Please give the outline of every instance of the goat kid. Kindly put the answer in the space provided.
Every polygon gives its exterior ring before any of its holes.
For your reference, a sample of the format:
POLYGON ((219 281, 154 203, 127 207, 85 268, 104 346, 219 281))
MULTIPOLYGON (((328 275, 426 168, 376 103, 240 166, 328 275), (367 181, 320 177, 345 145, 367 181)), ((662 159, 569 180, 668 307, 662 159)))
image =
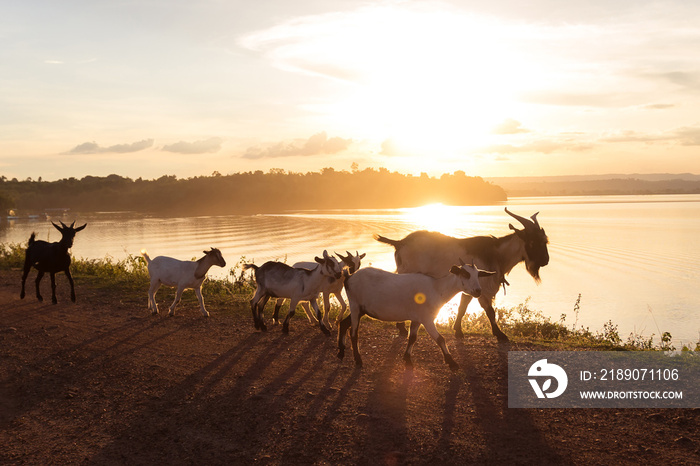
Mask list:
MULTIPOLYGON (((332 293, 341 305, 341 310, 336 319, 336 325, 341 321, 347 308, 347 305, 343 298, 341 293, 343 288, 344 279, 341 275, 340 279, 330 279, 322 284, 321 292, 323 297, 324 308, 323 317, 323 322, 326 327, 330 329, 331 327, 329 320, 330 312, 330 297, 332 293)), ((346 251, 347 257, 339 253, 335 253, 342 261, 345 266, 349 268, 349 273, 352 274, 361 267, 361 260, 366 254, 359 254, 358 250, 353 257, 352 252, 346 251)), ((310 309, 310 304, 307 300, 300 303, 306 314, 308 320, 313 324, 319 323, 310 309)), ((277 298, 273 315, 273 322, 278 322, 279 311, 286 298, 277 298)), ((311 269, 316 266, 316 262, 297 262, 291 267, 311 269)), ((339 263, 338 267, 342 268, 339 263)), ((335 260, 331 255, 331 259, 335 260)))
POLYGON ((148 307, 154 315, 159 313, 155 296, 161 285, 165 285, 177 288, 175 299, 169 309, 169 316, 174 316, 175 308, 180 301, 184 289, 193 289, 200 305, 200 311, 206 317, 210 316, 204 304, 201 288, 209 269, 214 265, 225 267, 226 263, 219 249, 213 248, 208 251, 203 251, 205 256, 195 261, 184 261, 165 256, 158 256, 151 259, 145 250, 140 251, 146 261, 150 277, 150 285, 148 293, 148 307))
MULTIPOLYGON (((375 240, 392 245, 395 249, 395 259, 398 273, 424 273, 434 277, 444 276, 450 265, 454 263, 460 258, 470 261, 475 261, 479 266, 497 273, 482 282, 483 292, 478 299, 490 322, 493 334, 501 342, 509 341, 507 337, 496 324, 493 301, 501 285, 507 285, 505 277, 518 264, 524 261, 527 270, 536 282, 540 282, 539 269, 549 263, 549 256, 547 248, 548 237, 537 221, 537 212, 528 219, 512 213, 506 207, 505 212, 523 225, 523 230, 517 229, 510 223, 509 228, 514 232, 503 237, 483 236, 456 238, 429 231, 416 231, 399 240, 393 240, 377 235, 375 240)), ((455 335, 459 338, 463 338, 462 319, 472 296, 463 293, 454 325, 455 335)), ((407 334, 404 324, 396 324, 402 334, 407 334)))
POLYGON ((349 326, 355 364, 361 366, 362 362, 358 346, 358 334, 360 318, 364 315, 383 321, 411 321, 408 344, 403 357, 407 366, 412 366, 411 353, 421 324, 436 342, 443 354, 444 360, 453 371, 459 368, 447 348, 445 341, 435 326, 435 320, 441 308, 460 291, 475 297, 481 296, 481 288, 478 277, 490 277, 495 273, 481 270, 460 260, 460 266, 455 265, 451 267, 446 275, 438 279, 421 273, 397 274, 374 268, 365 268, 350 276, 344 271, 345 285, 350 307, 350 315, 340 322, 338 333, 338 357, 343 360, 345 351, 345 335, 349 326))
POLYGON ((25 252, 25 260, 21 286, 20 298, 25 299, 25 281, 32 267, 36 268, 38 272, 35 282, 36 288, 36 296, 39 301, 43 301, 40 291, 40 283, 46 271, 50 274, 52 294, 52 303, 57 305, 55 274, 62 271, 67 277, 71 290, 70 295, 72 303, 76 301, 73 279, 70 272, 71 257, 68 251, 72 246, 76 233, 83 230, 88 224, 75 228, 75 220, 69 227, 62 222, 60 227, 51 221, 54 227, 62 234, 61 241, 51 243, 35 239, 35 233, 32 233, 28 241, 28 246, 25 252))
POLYGON ((323 258, 315 257, 314 269, 295 268, 280 262, 270 261, 259 267, 253 264, 244 264, 243 270, 253 269, 257 286, 256 291, 250 302, 255 328, 263 331, 267 330, 264 320, 264 308, 270 298, 286 298, 290 299, 289 311, 283 323, 283 333, 289 333, 289 321, 294 314, 297 304, 302 301, 308 301, 313 309, 321 331, 330 336, 330 332, 324 323, 316 300, 325 282, 341 279, 341 270, 337 261, 328 255, 324 249, 323 258))

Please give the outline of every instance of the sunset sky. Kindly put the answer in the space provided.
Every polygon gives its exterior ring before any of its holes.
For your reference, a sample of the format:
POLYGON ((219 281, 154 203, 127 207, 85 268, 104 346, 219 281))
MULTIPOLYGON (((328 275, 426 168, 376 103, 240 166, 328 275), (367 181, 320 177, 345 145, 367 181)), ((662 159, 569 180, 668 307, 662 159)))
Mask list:
POLYGON ((238 0, 30 1, 4 2, 0 19, 0 176, 51 180, 74 176, 117 174, 132 177, 156 178, 166 174, 185 177, 276 168, 304 172, 329 167, 347 171, 353 165, 435 175, 462 169, 469 175, 490 176, 679 172, 700 172, 700 1, 555 0, 393 1, 364 2, 348 0, 238 0))

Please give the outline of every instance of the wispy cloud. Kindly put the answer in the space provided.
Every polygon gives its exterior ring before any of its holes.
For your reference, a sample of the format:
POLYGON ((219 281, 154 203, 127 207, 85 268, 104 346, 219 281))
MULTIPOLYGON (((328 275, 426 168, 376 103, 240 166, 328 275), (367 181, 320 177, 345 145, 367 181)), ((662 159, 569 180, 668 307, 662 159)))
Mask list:
POLYGON ((221 150, 223 139, 216 137, 212 137, 212 138, 190 142, 181 141, 170 145, 166 145, 161 149, 164 151, 183 154, 194 154, 215 153, 221 150))
POLYGON ((531 131, 523 127, 522 126, 521 122, 513 119, 507 119, 493 129, 493 134, 507 135, 511 134, 528 133, 531 131))
POLYGON ((107 147, 103 147, 99 145, 94 141, 81 144, 62 154, 90 154, 113 153, 130 153, 143 150, 153 146, 154 140, 152 139, 146 139, 144 140, 128 144, 118 144, 107 147))
POLYGON ((664 132, 652 133, 647 133, 629 130, 619 132, 601 139, 602 142, 613 143, 622 143, 639 142, 647 144, 664 143, 676 144, 686 146, 693 146, 700 145, 700 126, 686 126, 664 132))
POLYGON ((594 147, 590 143, 545 140, 540 140, 518 145, 506 144, 501 144, 489 146, 483 149, 483 152, 503 155, 519 153, 534 153, 549 154, 557 152, 570 151, 578 152, 590 150, 594 147))
POLYGON ((642 106, 641 108, 645 110, 663 110, 673 108, 677 106, 674 104, 666 104, 660 103, 658 104, 650 104, 642 106))
POLYGON ((290 142, 280 142, 266 148, 254 147, 248 148, 242 157, 249 159, 276 158, 298 156, 309 156, 339 153, 347 149, 353 141, 350 139, 345 139, 338 137, 327 138, 327 132, 320 132, 305 140, 300 139, 290 142))

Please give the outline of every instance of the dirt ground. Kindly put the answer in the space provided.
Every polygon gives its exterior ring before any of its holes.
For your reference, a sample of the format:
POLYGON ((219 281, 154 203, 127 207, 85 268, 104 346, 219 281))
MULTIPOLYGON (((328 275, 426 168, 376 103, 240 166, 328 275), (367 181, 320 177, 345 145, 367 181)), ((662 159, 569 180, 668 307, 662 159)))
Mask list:
POLYGON ((335 337, 327 337, 302 318, 293 320, 289 336, 274 326, 266 333, 254 331, 251 316, 237 317, 225 312, 225 304, 208 304, 211 318, 203 318, 194 303, 182 303, 175 317, 151 316, 146 309, 146 294, 103 291, 77 278, 77 304, 70 303, 64 276, 57 276, 59 305, 50 304, 48 277, 43 284, 45 302, 39 303, 30 292, 25 300, 19 300, 20 271, 0 271, 0 464, 365 464, 369 465, 432 464, 632 464, 658 462, 676 464, 700 464, 699 409, 657 409, 508 409, 507 404, 507 351, 542 349, 530 344, 498 345, 494 338, 472 336, 458 341, 444 328, 448 346, 462 369, 454 373, 445 365, 435 343, 422 333, 414 350, 414 370, 406 370, 401 357, 405 343, 390 326, 363 323, 359 339, 365 367, 356 370, 350 353, 342 362, 336 358, 335 337))

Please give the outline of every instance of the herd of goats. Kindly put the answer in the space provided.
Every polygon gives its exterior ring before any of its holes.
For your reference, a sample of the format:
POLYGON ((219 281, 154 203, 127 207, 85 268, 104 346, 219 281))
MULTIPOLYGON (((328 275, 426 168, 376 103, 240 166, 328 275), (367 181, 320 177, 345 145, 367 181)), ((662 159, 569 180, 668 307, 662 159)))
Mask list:
MULTIPOLYGON (((399 241, 376 235, 375 240, 394 246, 397 272, 393 273, 372 267, 359 268, 364 254, 337 254, 339 260, 325 251, 312 262, 300 262, 291 266, 273 260, 262 265, 246 264, 244 270, 253 270, 257 288, 250 302, 255 329, 267 331, 262 312, 270 298, 276 299, 272 322, 279 323, 278 315, 285 298, 290 300, 289 310, 282 325, 282 332, 289 333, 289 321, 298 304, 302 304, 308 319, 326 335, 330 335, 329 310, 331 293, 341 303, 341 309, 336 320, 338 331, 338 357, 343 359, 345 350, 345 335, 349 327, 355 364, 361 366, 362 362, 358 349, 358 330, 360 318, 366 315, 378 320, 395 322, 402 335, 408 335, 408 344, 403 357, 406 364, 412 366, 411 353, 421 324, 440 347, 446 362, 453 371, 459 367, 449 352, 434 323, 439 310, 458 293, 462 293, 454 328, 457 337, 462 337, 462 318, 471 299, 476 297, 489 319, 494 336, 500 341, 509 341, 496 322, 493 301, 500 287, 508 284, 505 277, 518 263, 524 262, 528 272, 536 281, 540 280, 539 269, 549 263, 548 240, 537 219, 537 213, 527 218, 512 213, 506 207, 505 212, 521 223, 522 230, 508 224, 513 232, 502 237, 482 236, 455 238, 434 232, 415 231, 399 241), (340 295, 344 287, 351 312, 344 318, 348 306, 340 295), (324 313, 320 311, 317 301, 319 295, 323 295, 324 313), (405 329, 405 321, 410 321, 410 332, 405 329)), ((161 285, 177 287, 176 296, 168 311, 172 316, 184 290, 194 289, 203 315, 208 317, 201 291, 201 286, 210 267, 227 265, 220 251, 214 247, 197 261, 185 261, 163 256, 151 259, 145 250, 141 252, 147 263, 150 279, 148 306, 153 314, 159 313, 155 295, 161 285)), ((35 239, 35 233, 30 236, 26 250, 20 297, 25 298, 25 282, 32 266, 39 271, 35 280, 37 300, 42 301, 40 283, 45 272, 50 274, 53 304, 57 303, 55 277, 56 272, 64 272, 70 285, 71 301, 76 302, 74 283, 69 269, 71 260, 69 253, 75 234, 87 227, 52 223, 62 236, 60 241, 51 243, 35 239)))

